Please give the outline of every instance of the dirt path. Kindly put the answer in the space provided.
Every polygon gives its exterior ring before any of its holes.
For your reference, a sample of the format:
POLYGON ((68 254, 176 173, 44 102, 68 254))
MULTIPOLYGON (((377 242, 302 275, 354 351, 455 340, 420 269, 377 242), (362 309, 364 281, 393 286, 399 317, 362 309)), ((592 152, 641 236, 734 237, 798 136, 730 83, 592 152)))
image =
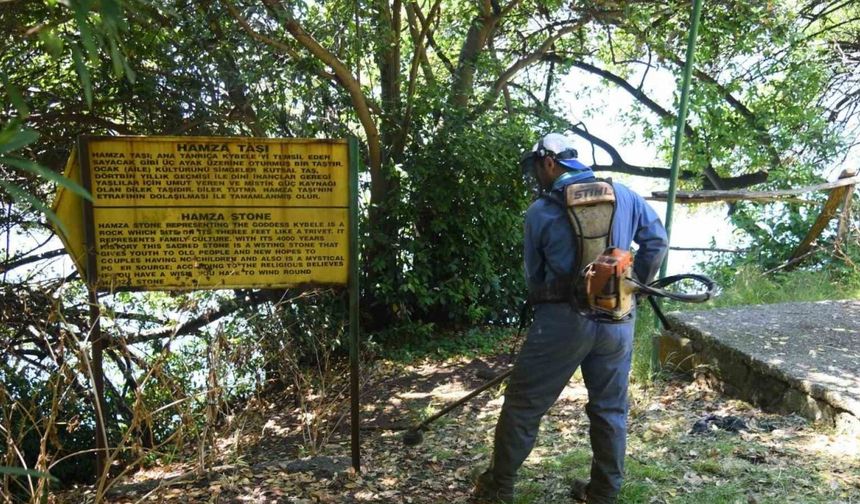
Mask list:
MULTIPOLYGON (((339 432, 313 461, 317 466, 292 462, 296 455, 297 425, 285 406, 277 403, 259 404, 234 422, 235 428, 221 439, 222 459, 205 477, 194 476, 190 465, 177 464, 141 472, 112 493, 111 502, 151 502, 416 503, 467 502, 473 476, 487 465, 494 426, 502 402, 501 388, 483 394, 459 412, 436 423, 417 447, 404 447, 399 432, 379 428, 406 425, 437 410, 440 405, 461 396, 507 366, 506 355, 487 360, 433 362, 404 368, 392 365, 380 367, 367 387, 363 417, 368 430, 363 431, 363 473, 358 477, 348 470, 349 438, 339 432)), ((621 503, 709 503, 860 502, 860 440, 817 429, 799 417, 768 415, 740 401, 728 400, 712 390, 705 381, 673 376, 648 389, 632 385, 627 476, 621 503), (732 433, 718 427, 727 416, 743 421, 747 429, 732 433), (710 421, 700 423, 705 433, 690 434, 695 424, 711 415, 710 421)), ((577 375, 544 420, 537 447, 525 464, 517 490, 519 503, 566 502, 570 479, 586 475, 589 462, 585 389, 577 375)), ((86 500, 86 494, 65 494, 70 503, 86 500)))

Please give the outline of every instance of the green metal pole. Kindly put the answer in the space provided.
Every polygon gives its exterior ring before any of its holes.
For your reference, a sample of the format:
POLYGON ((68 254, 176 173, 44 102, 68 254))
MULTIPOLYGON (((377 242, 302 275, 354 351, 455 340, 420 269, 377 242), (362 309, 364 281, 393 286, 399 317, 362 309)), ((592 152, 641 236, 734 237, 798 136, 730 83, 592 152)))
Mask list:
POLYGON ((358 196, 359 188, 358 184, 359 160, 358 140, 352 136, 348 141, 349 161, 349 250, 349 326, 350 348, 350 387, 351 409, 351 446, 352 464, 357 474, 361 472, 360 466, 359 369, 359 280, 358 253, 358 196))
MULTIPOLYGON (((702 5, 702 0, 694 0, 693 11, 691 15, 691 23, 689 31, 685 65, 683 71, 681 91, 681 98, 677 120, 674 141, 665 223, 665 227, 668 239, 671 240, 671 233, 674 205, 677 188, 677 182, 681 149, 683 144, 684 130, 688 109, 690 80, 693 68, 696 42, 702 5)), ((656 371, 659 367, 659 339, 655 338, 652 346, 651 361, 651 368, 656 371)), ((660 268, 660 278, 665 277, 668 265, 668 252, 660 268)), ((655 320, 655 325, 659 325, 659 320, 655 320)))

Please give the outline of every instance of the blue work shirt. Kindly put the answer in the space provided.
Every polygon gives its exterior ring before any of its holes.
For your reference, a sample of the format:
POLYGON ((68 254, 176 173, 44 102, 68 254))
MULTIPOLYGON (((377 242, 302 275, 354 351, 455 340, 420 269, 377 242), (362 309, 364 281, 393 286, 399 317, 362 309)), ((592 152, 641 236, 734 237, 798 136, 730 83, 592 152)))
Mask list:
MULTIPOLYGON (((571 274, 574 264, 575 247, 572 228, 565 209, 559 204, 542 197, 534 201, 528 209, 525 217, 524 252, 526 281, 529 288, 550 283, 557 279, 571 274)), ((616 208, 611 235, 610 245, 629 251, 633 241, 639 246, 634 259, 634 273, 640 281, 649 282, 656 276, 668 248, 667 234, 663 225, 653 208, 640 196, 622 184, 613 182, 616 200, 616 208)), ((561 196, 568 183, 563 183, 552 190, 561 196)), ((573 183, 594 182, 594 178, 571 182, 573 183)), ((582 267, 592 260, 588 259, 582 267)), ((558 201, 565 201, 562 196, 558 201)))

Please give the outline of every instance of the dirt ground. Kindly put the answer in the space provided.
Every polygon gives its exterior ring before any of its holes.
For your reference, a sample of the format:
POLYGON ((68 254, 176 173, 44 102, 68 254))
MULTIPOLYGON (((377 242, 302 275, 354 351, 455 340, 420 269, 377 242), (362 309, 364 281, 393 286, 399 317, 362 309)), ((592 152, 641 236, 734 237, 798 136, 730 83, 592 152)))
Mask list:
MULTIPOLYGON (((362 472, 356 475, 349 466, 349 430, 343 424, 314 457, 302 459, 300 426, 292 405, 276 398, 257 402, 232 420, 219 438, 219 456, 206 472, 196 471, 194 463, 176 463, 149 468, 115 484, 107 502, 402 503, 468 502, 474 476, 486 466, 491 448, 493 430, 502 402, 502 387, 494 388, 430 427, 419 446, 407 447, 402 443, 403 427, 429 415, 508 367, 507 355, 490 358, 431 362, 405 367, 383 362, 375 369, 363 389, 362 472)), ((621 497, 621 503, 762 503, 807 502, 860 503, 860 439, 811 424, 796 416, 769 415, 745 403, 722 396, 704 374, 696 378, 671 375, 648 387, 631 385, 627 477, 621 497), (744 428, 726 430, 726 418, 741 420, 744 428)), ((536 448, 525 464, 517 488, 517 503, 568 502, 570 480, 587 476, 589 461, 588 422, 583 409, 588 397, 580 377, 576 375, 544 420, 536 448)), ((83 488, 57 495, 57 502, 82 502, 92 499, 92 489, 83 488)))

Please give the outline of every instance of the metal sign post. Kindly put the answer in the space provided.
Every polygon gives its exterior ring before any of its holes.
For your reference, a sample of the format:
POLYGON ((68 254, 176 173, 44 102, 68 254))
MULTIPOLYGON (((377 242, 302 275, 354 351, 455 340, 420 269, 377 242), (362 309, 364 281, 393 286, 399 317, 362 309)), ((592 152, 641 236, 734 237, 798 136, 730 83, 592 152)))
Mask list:
POLYGON ((350 176, 350 224, 349 309, 350 363, 351 428, 351 451, 353 468, 360 473, 360 425, 359 376, 359 284, 358 249, 358 181, 359 163, 358 140, 350 137, 349 142, 350 176))
MULTIPOLYGON (((702 0, 694 0, 693 10, 691 14, 691 24, 688 36, 688 42, 686 52, 686 60, 682 76, 681 97, 675 131, 674 142, 665 224, 667 235, 667 240, 670 244, 674 204, 677 186, 681 148, 683 143, 684 128, 688 110, 690 81, 693 68, 697 35, 702 7, 702 0)), ((653 373, 659 368, 659 337, 654 337, 651 354, 651 367, 653 373)), ((659 278, 665 277, 668 265, 668 252, 661 266, 659 278)), ((660 322, 658 318, 655 322, 655 327, 659 327, 660 322)))

